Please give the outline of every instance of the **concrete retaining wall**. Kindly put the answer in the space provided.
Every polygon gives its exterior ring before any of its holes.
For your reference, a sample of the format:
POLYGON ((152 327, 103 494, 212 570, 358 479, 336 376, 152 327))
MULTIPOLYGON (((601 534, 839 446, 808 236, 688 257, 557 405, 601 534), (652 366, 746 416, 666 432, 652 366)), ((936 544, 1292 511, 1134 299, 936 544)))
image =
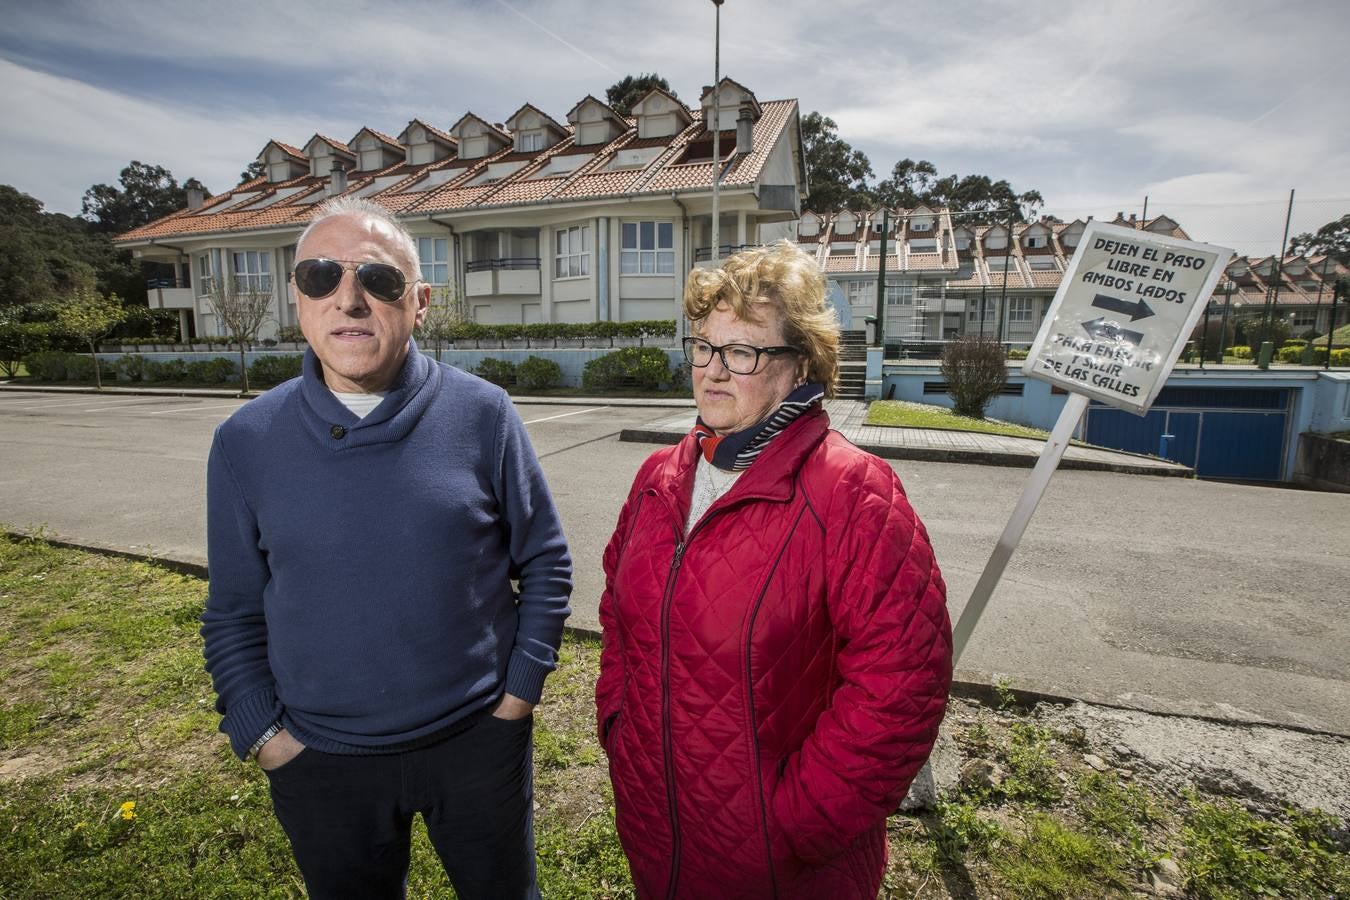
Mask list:
POLYGON ((1335 439, 1322 435, 1306 433, 1299 436, 1297 455, 1293 481, 1320 490, 1350 493, 1350 442, 1335 439))

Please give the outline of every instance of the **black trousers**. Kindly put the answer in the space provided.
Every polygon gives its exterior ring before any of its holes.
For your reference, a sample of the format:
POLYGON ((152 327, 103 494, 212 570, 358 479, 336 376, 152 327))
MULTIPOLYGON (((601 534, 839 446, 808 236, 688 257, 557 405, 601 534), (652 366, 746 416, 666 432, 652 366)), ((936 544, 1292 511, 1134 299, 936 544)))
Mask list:
POLYGON ((275 813, 288 837, 311 898, 401 898, 405 895, 413 814, 419 814, 460 900, 513 900, 538 897, 532 822, 533 793, 531 755, 532 717, 508 722, 485 714, 467 728, 430 747, 399 753, 361 756, 333 755, 309 748, 268 774, 275 813))

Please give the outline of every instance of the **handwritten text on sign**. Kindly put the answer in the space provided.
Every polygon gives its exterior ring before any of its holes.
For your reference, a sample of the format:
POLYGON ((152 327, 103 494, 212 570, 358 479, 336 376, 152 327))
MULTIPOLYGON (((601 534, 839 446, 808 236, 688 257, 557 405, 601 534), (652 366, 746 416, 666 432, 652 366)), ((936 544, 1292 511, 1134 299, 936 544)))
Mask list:
POLYGON ((1218 263, 1229 258, 1229 250, 1093 221, 1083 233, 1077 254, 1064 278, 1023 368, 1023 373, 1132 411, 1143 413, 1156 395, 1219 276, 1218 263))

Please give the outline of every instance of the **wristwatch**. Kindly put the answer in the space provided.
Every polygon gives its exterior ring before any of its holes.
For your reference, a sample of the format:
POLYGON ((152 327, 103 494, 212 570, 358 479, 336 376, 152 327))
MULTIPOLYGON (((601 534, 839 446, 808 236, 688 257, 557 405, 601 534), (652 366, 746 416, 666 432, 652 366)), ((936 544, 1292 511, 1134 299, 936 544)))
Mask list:
POLYGON ((249 750, 248 755, 250 759, 256 760, 258 754, 262 748, 269 740, 277 735, 283 729, 283 725, 278 721, 267 728, 254 743, 249 750))

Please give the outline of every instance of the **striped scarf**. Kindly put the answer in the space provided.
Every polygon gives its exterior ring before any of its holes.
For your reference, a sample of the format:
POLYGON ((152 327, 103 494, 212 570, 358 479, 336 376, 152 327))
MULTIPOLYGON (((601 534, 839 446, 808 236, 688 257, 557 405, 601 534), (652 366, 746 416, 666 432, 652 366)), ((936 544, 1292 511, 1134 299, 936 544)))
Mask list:
POLYGON ((748 468, 772 439, 813 405, 819 403, 824 398, 824 387, 817 383, 806 383, 793 390, 771 414, 759 423, 741 431, 720 437, 698 417, 692 431, 706 460, 722 470, 740 471, 748 468))

